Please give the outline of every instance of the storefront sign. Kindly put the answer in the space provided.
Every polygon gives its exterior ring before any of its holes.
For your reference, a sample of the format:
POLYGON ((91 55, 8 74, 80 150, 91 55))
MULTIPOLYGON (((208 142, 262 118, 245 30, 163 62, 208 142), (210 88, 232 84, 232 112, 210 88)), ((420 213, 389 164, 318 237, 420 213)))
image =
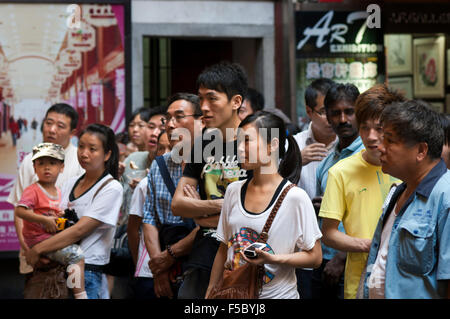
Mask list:
POLYGON ((368 21, 369 13, 365 11, 345 12, 332 11, 324 12, 310 12, 298 11, 296 14, 296 42, 297 56, 302 57, 309 55, 347 53, 367 53, 374 54, 383 52, 383 40, 380 28, 372 28, 368 27, 368 21))
POLYGON ((429 33, 448 32, 450 25, 450 3, 441 3, 438 5, 432 5, 426 6, 422 4, 408 4, 407 6, 400 4, 386 3, 383 9, 383 23, 384 29, 391 33, 429 33))

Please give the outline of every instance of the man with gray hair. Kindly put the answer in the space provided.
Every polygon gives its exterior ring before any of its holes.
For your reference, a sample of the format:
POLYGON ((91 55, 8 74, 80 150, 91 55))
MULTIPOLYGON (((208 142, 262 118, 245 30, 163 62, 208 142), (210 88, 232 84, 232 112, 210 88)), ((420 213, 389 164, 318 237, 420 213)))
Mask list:
POLYGON ((443 132, 438 114, 429 108, 425 102, 412 100, 388 105, 380 116, 384 134, 383 143, 378 147, 381 153, 382 171, 400 179, 404 182, 395 189, 389 202, 386 202, 373 238, 369 254, 363 288, 364 298, 426 299, 450 297, 450 173, 441 157, 444 140, 443 132))

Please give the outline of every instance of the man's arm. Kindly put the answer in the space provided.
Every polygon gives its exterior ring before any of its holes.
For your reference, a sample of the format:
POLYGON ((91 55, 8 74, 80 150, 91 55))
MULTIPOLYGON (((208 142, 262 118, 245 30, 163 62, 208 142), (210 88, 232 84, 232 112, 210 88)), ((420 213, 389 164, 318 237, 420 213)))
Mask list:
POLYGON ((142 217, 135 215, 130 214, 128 220, 127 231, 129 248, 135 265, 137 264, 139 245, 139 231, 142 224, 142 217))
POLYGON ((370 247, 371 243, 371 239, 363 239, 349 236, 346 234, 339 231, 338 228, 340 221, 335 219, 321 217, 323 221, 322 226, 323 237, 322 239, 325 245, 338 250, 348 252, 369 252, 370 247))
POLYGON ((179 216, 187 218, 191 218, 202 217, 206 215, 212 215, 220 213, 223 202, 223 199, 211 200, 205 200, 197 199, 187 196, 186 195, 184 189, 186 185, 190 185, 196 188, 199 182, 196 179, 187 177, 182 177, 179 182, 173 197, 171 208, 174 216, 179 216))
MULTIPOLYGON (((158 256, 161 252, 159 240, 159 233, 158 229, 154 226, 147 223, 143 223, 144 241, 148 252, 150 257, 150 261, 158 256)), ((168 270, 164 270, 162 271, 153 273, 154 281, 154 287, 155 293, 157 297, 166 296, 171 298, 173 295, 170 283, 169 274, 168 270)))
MULTIPOLYGON (((167 270, 174 264, 175 260, 173 256, 165 249, 158 254, 152 255, 149 264, 152 273, 159 273, 167 270)), ((196 228, 192 230, 190 234, 174 244, 170 245, 173 255, 177 258, 188 255, 191 252, 195 237, 200 227, 196 227, 196 228)))

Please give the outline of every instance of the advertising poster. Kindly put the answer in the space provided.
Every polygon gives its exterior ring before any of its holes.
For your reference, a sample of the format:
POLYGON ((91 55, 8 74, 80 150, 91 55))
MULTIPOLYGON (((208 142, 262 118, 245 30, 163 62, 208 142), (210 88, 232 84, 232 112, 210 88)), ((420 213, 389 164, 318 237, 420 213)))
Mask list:
MULTIPOLYGON (((91 123, 99 123, 109 126, 116 132, 125 130, 126 101, 126 48, 126 23, 129 23, 129 1, 94 1, 81 3, 64 1, 19 3, 15 2, 0 2, 0 251, 18 250, 19 246, 15 232, 13 217, 13 207, 6 201, 15 179, 18 167, 25 155, 31 151, 33 146, 43 141, 40 128, 47 109, 53 104, 62 102, 67 103, 76 109, 79 115, 78 132, 91 123)), ((77 144, 77 137, 72 142, 77 144)))

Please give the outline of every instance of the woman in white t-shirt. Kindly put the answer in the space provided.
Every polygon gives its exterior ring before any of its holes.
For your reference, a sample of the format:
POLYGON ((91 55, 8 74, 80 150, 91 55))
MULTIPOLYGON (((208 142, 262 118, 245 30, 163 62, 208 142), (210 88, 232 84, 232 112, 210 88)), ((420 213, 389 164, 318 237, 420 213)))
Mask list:
POLYGON ((225 268, 234 269, 248 262, 254 264, 264 264, 264 276, 260 299, 295 299, 299 298, 295 268, 302 267, 319 267, 322 259, 320 241, 321 235, 312 203, 305 191, 297 187, 291 189, 282 203, 270 229, 266 249, 256 250, 258 257, 254 259, 247 259, 242 251, 257 239, 279 195, 289 184, 298 182, 301 170, 301 155, 296 142, 292 137, 287 137, 283 121, 279 117, 267 112, 259 112, 245 118, 240 125, 238 155, 244 169, 254 171, 251 179, 232 183, 227 188, 217 231, 218 238, 221 243, 215 258, 206 297, 221 279, 225 268), (285 155, 285 141, 290 141, 285 155), (282 159, 278 165, 278 158, 282 159))
POLYGON ((85 169, 85 174, 68 180, 63 186, 62 191, 61 209, 69 208, 74 209, 79 219, 75 225, 36 245, 27 254, 27 262, 33 265, 39 260, 40 255, 52 251, 57 250, 79 241, 85 257, 85 288, 89 299, 96 299, 100 297, 103 267, 109 263, 110 253, 122 199, 122 187, 118 180, 118 160, 119 154, 113 131, 108 127, 98 124, 91 124, 81 133, 77 152, 79 164, 85 169))

